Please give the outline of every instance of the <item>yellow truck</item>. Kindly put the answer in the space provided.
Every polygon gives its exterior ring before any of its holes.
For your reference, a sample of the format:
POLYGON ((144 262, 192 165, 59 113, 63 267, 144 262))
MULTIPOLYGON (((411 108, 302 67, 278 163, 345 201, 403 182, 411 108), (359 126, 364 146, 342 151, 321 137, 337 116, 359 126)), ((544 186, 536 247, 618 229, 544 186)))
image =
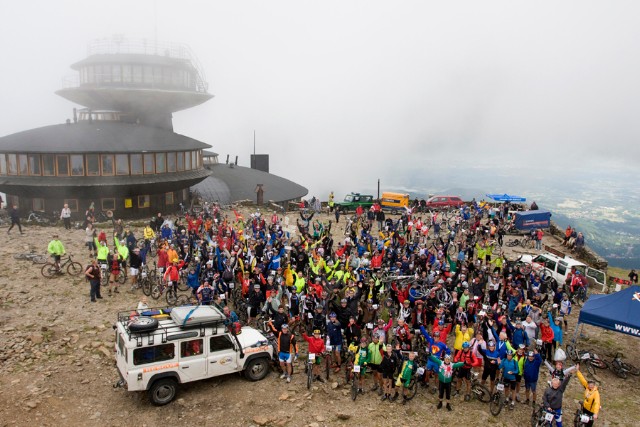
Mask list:
POLYGON ((409 196, 408 194, 388 192, 383 192, 381 199, 381 205, 382 209, 392 211, 396 211, 403 210, 409 206, 409 196))

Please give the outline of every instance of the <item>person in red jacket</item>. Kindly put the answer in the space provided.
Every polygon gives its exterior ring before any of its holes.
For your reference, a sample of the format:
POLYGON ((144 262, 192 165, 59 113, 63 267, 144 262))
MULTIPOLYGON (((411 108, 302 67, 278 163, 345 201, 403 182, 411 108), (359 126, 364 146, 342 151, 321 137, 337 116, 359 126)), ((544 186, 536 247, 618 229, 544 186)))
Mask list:
POLYGON ((325 343, 321 336, 321 332, 318 328, 313 331, 313 336, 309 337, 304 331, 302 335, 304 340, 308 342, 308 351, 309 355, 314 354, 315 356, 314 365, 313 363, 312 371, 314 379, 324 382, 324 379, 320 376, 321 356, 325 351, 325 343))
POLYGON ((171 262, 168 266, 163 276, 168 288, 172 287, 176 288, 180 278, 179 269, 176 262, 171 262))
POLYGON ((545 317, 540 325, 540 338, 543 344, 541 354, 544 360, 553 360, 552 349, 553 349, 552 344, 554 336, 554 333, 549 324, 549 320, 545 317))
POLYGON ((453 327, 451 323, 445 326, 445 322, 444 318, 440 318, 436 317, 434 321, 432 332, 439 332, 440 336, 440 342, 446 344, 448 335, 453 327))
POLYGON ((471 371, 473 367, 477 367, 481 365, 481 360, 479 360, 471 350, 470 343, 465 341, 462 345, 462 350, 457 353, 454 358, 454 362, 463 362, 464 366, 458 370, 457 375, 456 389, 454 395, 457 395, 460 391, 462 382, 466 383, 466 393, 464 399, 465 401, 469 401, 471 396, 471 371))
POLYGON ((167 266, 168 262, 168 256, 164 246, 159 249, 157 253, 158 259, 157 263, 158 273, 163 274, 167 266))
POLYGON ((384 248, 380 252, 376 250, 373 253, 370 264, 371 269, 375 271, 379 270, 381 267, 384 256, 385 251, 384 248))

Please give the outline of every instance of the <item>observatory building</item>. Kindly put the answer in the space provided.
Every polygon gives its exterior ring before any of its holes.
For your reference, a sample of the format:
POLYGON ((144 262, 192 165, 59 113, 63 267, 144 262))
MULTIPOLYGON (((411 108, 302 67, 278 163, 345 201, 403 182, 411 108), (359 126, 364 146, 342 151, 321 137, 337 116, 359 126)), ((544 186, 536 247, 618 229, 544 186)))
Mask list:
MULTIPOLYGON (((89 46, 87 57, 71 66, 78 74, 65 81, 64 87, 57 94, 84 107, 74 111, 74 118, 65 123, 28 130, 0 138, 0 191, 6 193, 8 206, 17 205, 22 212, 59 210, 67 202, 75 218, 80 218, 92 202, 97 210, 109 210, 119 217, 142 217, 175 210, 179 203, 190 204, 191 187, 206 179, 215 168, 205 166, 202 152, 211 146, 173 131, 172 114, 201 104, 212 98, 203 71, 195 57, 185 45, 176 44, 138 43, 115 39, 96 41, 89 46)), ((219 185, 221 194, 226 194, 225 203, 243 199, 238 182, 250 181, 234 176, 232 184, 227 184, 223 176, 206 187, 215 194, 219 185)), ((306 195, 307 189, 277 176, 276 184, 293 184, 292 191, 286 192, 281 200, 290 200, 306 195)), ((253 189, 262 182, 247 184, 253 189)), ((236 168, 237 172, 249 168, 236 168)))

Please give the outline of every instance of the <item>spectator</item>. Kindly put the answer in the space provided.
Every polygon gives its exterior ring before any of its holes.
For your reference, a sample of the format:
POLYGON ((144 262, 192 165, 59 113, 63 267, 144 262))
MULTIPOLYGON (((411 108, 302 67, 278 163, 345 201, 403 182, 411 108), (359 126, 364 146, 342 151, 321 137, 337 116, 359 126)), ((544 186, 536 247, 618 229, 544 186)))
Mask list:
POLYGON ((71 230, 71 211, 68 205, 68 204, 65 203, 61 211, 60 215, 60 219, 63 220, 65 229, 67 230, 71 230))

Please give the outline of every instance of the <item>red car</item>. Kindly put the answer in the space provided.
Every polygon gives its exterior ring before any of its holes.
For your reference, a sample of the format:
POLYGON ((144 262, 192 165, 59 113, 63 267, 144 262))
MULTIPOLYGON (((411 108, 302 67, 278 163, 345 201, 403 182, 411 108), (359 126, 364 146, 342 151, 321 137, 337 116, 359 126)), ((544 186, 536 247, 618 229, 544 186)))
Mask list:
POLYGON ((439 196, 434 196, 428 199, 426 203, 426 207, 432 209, 437 208, 441 208, 454 207, 458 208, 464 205, 464 201, 460 197, 456 196, 447 196, 437 195, 439 196))

